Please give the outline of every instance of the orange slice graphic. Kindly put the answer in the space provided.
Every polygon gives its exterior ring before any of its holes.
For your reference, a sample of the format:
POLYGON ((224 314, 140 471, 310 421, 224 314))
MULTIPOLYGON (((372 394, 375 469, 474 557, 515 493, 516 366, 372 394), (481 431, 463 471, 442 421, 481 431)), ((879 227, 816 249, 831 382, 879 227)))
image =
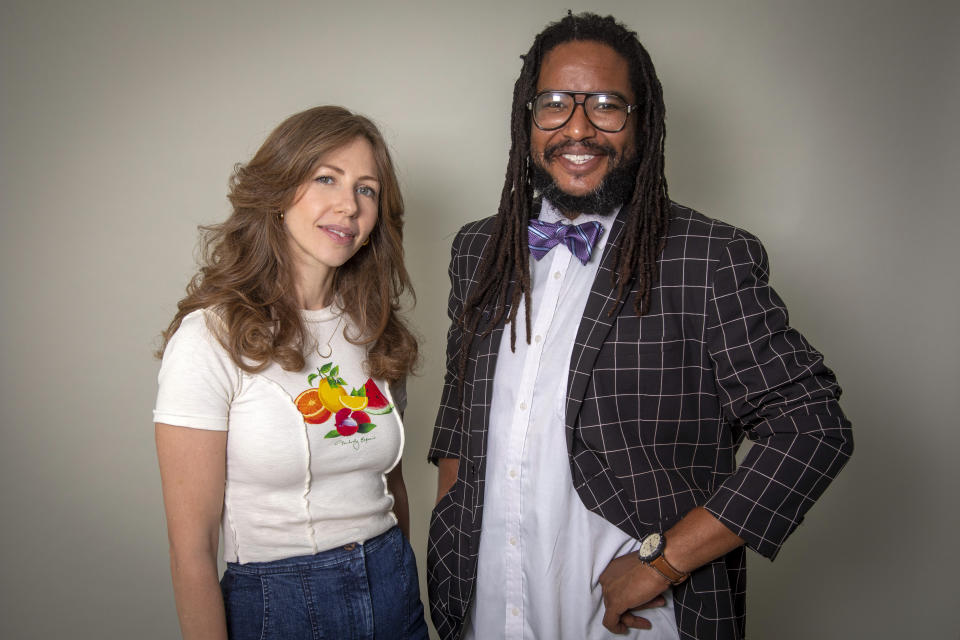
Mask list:
POLYGON ((303 414, 305 422, 312 424, 320 424, 329 419, 332 414, 323 404, 319 396, 318 389, 312 388, 300 393, 295 400, 296 408, 303 414))

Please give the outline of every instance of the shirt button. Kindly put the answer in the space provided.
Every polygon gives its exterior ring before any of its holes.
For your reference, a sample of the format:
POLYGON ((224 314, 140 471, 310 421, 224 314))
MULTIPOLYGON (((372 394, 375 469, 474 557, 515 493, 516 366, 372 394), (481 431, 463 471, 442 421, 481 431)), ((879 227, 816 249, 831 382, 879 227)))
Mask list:
POLYGON ((526 410, 527 406, 528 405, 524 402, 526 401, 521 401, 519 405, 520 409, 522 410, 526 410))
POLYGON ((536 343, 540 343, 542 341, 542 337, 541 335, 537 335, 533 338, 536 343))
POLYGON ((513 616, 518 616, 519 614, 519 609, 515 607, 513 608, 512 608, 511 612, 513 616))
POLYGON ((561 277, 561 272, 557 271, 558 272, 554 272, 553 277, 556 279, 560 279, 561 277))
POLYGON ((517 473, 516 469, 511 469, 509 472, 509 476, 512 478, 516 478, 517 474, 517 473))
POLYGON ((517 541, 516 537, 511 536, 509 540, 510 545, 515 546, 516 546, 517 542, 517 541))

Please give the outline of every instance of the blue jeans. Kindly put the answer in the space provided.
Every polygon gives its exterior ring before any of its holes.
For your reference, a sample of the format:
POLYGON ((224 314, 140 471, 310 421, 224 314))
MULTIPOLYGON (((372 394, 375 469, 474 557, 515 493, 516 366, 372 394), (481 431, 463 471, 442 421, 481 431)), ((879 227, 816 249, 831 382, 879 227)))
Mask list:
POLYGON ((315 554, 268 562, 230 563, 221 581, 227 619, 228 635, 231 640, 303 639, 428 639, 428 633, 420 597, 416 565, 412 548, 397 526, 362 544, 351 544, 315 554))

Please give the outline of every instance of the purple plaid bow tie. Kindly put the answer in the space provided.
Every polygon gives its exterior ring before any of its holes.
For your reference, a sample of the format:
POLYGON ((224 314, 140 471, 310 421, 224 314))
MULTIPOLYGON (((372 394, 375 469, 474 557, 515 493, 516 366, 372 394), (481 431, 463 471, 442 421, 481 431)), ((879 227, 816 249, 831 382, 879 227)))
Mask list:
POLYGON ((555 246, 561 242, 566 245, 572 254, 585 264, 589 261, 594 246, 603 228, 602 224, 596 221, 592 221, 576 225, 563 224, 559 222, 553 223, 543 222, 536 219, 530 221, 528 232, 528 242, 531 254, 535 259, 539 260, 555 246))

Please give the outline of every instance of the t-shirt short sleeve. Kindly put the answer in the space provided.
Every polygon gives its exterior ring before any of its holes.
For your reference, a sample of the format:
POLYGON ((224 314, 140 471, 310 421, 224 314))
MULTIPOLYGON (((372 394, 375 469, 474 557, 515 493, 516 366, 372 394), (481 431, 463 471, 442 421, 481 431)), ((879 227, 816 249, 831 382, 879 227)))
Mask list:
POLYGON ((154 422, 200 429, 227 431, 229 408, 239 385, 240 371, 208 327, 208 318, 215 323, 217 318, 203 309, 187 315, 166 346, 158 378, 158 395, 153 415, 154 422))

